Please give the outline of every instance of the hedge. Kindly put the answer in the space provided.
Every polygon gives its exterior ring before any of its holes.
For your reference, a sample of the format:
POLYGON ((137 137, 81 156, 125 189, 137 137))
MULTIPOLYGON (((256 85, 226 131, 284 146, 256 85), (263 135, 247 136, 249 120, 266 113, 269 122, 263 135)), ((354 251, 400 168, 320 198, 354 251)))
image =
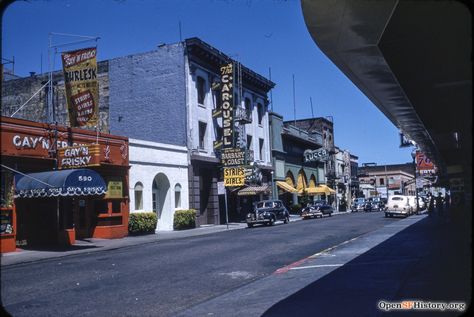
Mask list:
POLYGON ((181 230, 195 228, 196 226, 196 221, 195 223, 196 216, 196 212, 193 208, 188 210, 179 210, 175 211, 174 218, 173 226, 174 230, 181 230))
POLYGON ((156 213, 152 212, 140 212, 136 213, 131 213, 129 216, 129 222, 128 229, 131 234, 137 234, 154 233, 157 225, 157 217, 156 213))
POLYGON ((290 213, 295 214, 299 214, 301 211, 302 207, 303 206, 299 204, 295 204, 290 207, 290 213))

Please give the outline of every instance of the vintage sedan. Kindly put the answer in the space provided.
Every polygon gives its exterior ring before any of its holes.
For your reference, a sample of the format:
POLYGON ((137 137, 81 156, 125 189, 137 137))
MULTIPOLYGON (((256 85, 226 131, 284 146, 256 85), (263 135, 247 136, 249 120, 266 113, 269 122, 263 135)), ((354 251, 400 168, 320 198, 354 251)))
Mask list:
POLYGON ((325 215, 332 216, 333 211, 334 213, 334 208, 330 205, 328 205, 325 201, 321 200, 317 200, 312 203, 308 204, 308 206, 303 208, 301 211, 301 217, 304 219, 323 217, 325 215))
POLYGON ((282 220, 285 224, 289 222, 289 213, 283 203, 279 200, 267 200, 263 201, 260 201, 256 203, 253 211, 248 213, 246 218, 247 226, 250 228, 254 226, 255 224, 272 225, 278 220, 282 220))
POLYGON ((352 204, 351 206, 351 210, 352 212, 365 211, 366 206, 366 202, 365 198, 356 198, 352 204))

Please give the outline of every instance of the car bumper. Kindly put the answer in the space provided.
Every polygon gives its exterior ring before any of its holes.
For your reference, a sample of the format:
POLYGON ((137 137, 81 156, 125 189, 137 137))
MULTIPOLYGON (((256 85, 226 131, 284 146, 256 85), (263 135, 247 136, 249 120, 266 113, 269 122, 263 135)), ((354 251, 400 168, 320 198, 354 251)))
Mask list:
POLYGON ((302 214, 301 212, 301 217, 304 218, 321 217, 324 215, 320 212, 303 212, 302 214))
POLYGON ((247 224, 260 224, 269 223, 273 220, 272 219, 269 215, 269 217, 263 216, 258 216, 252 215, 251 217, 247 217, 246 220, 247 224))

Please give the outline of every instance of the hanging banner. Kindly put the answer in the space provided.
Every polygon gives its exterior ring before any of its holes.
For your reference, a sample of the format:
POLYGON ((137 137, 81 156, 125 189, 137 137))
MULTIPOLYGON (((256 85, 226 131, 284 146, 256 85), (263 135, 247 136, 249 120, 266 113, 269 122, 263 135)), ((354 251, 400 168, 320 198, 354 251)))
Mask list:
POLYGON ((71 127, 93 127, 98 124, 99 112, 99 90, 97 76, 96 48, 87 48, 63 53, 62 58, 63 70, 65 81, 66 98, 69 117, 71 127))
POLYGON ((221 79, 221 83, 220 90, 222 103, 221 108, 222 112, 223 132, 222 143, 223 148, 232 148, 234 145, 234 132, 233 109, 233 96, 234 92, 233 85, 233 63, 229 63, 220 67, 221 79))

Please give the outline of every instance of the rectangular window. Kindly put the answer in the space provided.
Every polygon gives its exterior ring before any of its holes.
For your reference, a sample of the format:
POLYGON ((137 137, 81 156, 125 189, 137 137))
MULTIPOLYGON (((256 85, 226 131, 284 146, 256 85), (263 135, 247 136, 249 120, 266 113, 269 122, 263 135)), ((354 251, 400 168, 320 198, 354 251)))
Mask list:
POLYGON ((204 105, 205 93, 205 81, 203 77, 198 76, 196 80, 196 83, 198 104, 203 105, 204 105))
POLYGON ((259 148, 260 160, 264 161, 264 139, 259 139, 259 148))
POLYGON ((199 122, 199 147, 200 149, 204 149, 205 147, 205 140, 207 124, 203 122, 199 122))
POLYGON ((109 213, 108 212, 108 204, 106 200, 94 200, 94 209, 96 213, 105 214, 109 213))
POLYGON ((384 185, 384 178, 380 178, 380 185, 384 185))
POLYGON ((247 135, 247 149, 251 149, 252 147, 252 137, 251 135, 247 135))
POLYGON ((261 125, 262 123, 264 113, 262 104, 259 103, 257 106, 258 118, 258 124, 261 125))
POLYGON ((121 200, 112 200, 111 203, 112 211, 111 209, 112 213, 120 213, 121 211, 121 200))

